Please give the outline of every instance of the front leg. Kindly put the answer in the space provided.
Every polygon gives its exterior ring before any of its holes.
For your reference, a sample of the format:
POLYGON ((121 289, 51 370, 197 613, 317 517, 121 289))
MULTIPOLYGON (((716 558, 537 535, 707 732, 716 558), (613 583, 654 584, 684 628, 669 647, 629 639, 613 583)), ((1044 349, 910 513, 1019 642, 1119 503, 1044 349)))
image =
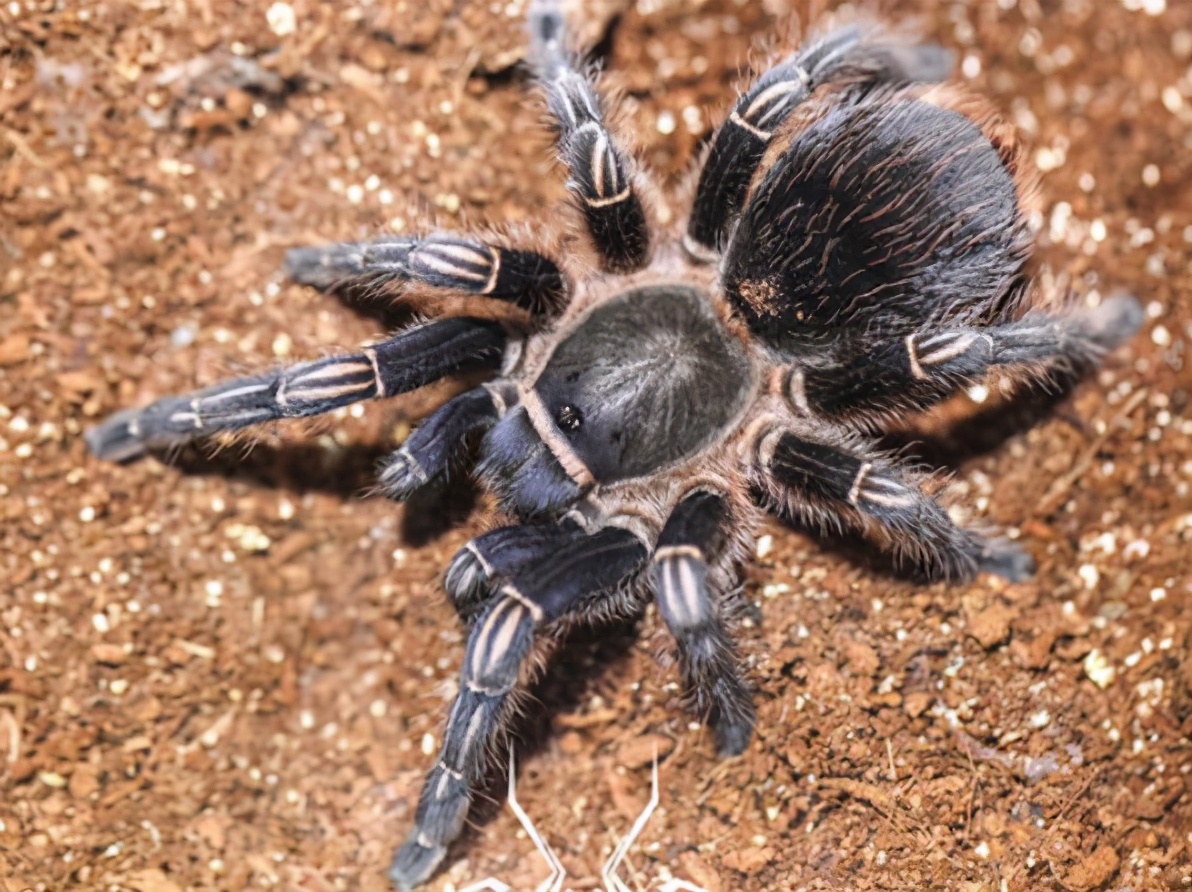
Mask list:
POLYGON ((732 644, 715 607, 708 583, 708 562, 719 556, 731 519, 724 497, 716 493, 699 489, 687 495, 672 512, 659 537, 652 561, 651 576, 663 619, 677 642, 682 673, 699 711, 714 729, 718 751, 723 755, 738 755, 747 747, 755 722, 755 710, 732 644))
POLYGON ((428 880, 444 857, 448 846, 460 833, 476 786, 483 776, 486 757, 507 716, 507 702, 530 655, 538 630, 581 607, 587 598, 614 588, 636 574, 647 559, 647 547, 634 533, 615 527, 606 527, 591 535, 568 542, 551 554, 523 567, 500 591, 473 626, 463 664, 459 694, 451 710, 438 762, 427 777, 420 797, 412 832, 393 860, 389 876, 400 890, 410 889, 428 880))
POLYGON ((103 459, 122 462, 138 458, 150 449, 163 448, 222 431, 234 430, 277 419, 315 416, 364 400, 391 396, 410 391, 461 370, 499 366, 507 336, 499 323, 481 319, 451 317, 416 327, 353 354, 311 361, 256 377, 233 379, 190 394, 162 398, 146 407, 118 412, 85 433, 90 452, 103 459))
POLYGON ((499 382, 492 382, 456 396, 433 413, 414 430, 403 445, 385 461, 380 477, 380 486, 389 497, 399 501, 405 500, 416 490, 446 473, 461 445, 469 436, 488 429, 503 416, 506 405, 499 382))
POLYGON ((552 555, 565 543, 583 536, 582 527, 565 517, 560 523, 541 523, 498 527, 473 539, 456 553, 445 575, 444 586, 451 603, 463 621, 470 622, 502 583, 508 580, 521 568, 552 555))
POLYGON ((424 236, 394 234, 369 242, 297 247, 286 253, 286 270, 293 280, 325 291, 348 286, 374 289, 398 287, 414 284, 434 288, 448 289, 508 301, 537 315, 553 313, 566 300, 567 284, 555 261, 537 252, 505 247, 468 235, 433 234, 424 236))

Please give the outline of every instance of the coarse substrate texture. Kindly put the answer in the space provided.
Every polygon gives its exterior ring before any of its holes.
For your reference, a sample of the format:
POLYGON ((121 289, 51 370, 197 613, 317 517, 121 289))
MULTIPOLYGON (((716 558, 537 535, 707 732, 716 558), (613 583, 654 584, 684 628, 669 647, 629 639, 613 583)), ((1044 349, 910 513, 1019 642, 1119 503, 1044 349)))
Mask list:
MULTIPOLYGON (((375 462, 459 381, 314 424, 281 426, 223 446, 120 467, 89 458, 80 432, 107 413, 241 372, 348 348, 402 320, 405 311, 328 297, 287 283, 278 271, 285 247, 420 226, 552 225, 565 190, 523 68, 522 3, 379 0, 354 5, 310 2, 62 3, 17 0, 0 8, 0 889, 385 889, 389 856, 406 831, 456 683, 463 638, 438 582, 452 553, 487 522, 483 499, 470 511, 466 486, 401 508, 369 492, 375 462)), ((1015 530, 1040 565, 1033 581, 1011 585, 987 576, 966 587, 917 586, 774 523, 744 591, 761 609, 741 634, 759 704, 758 735, 742 758, 718 761, 707 732, 682 711, 674 667, 654 612, 637 629, 575 641, 530 705, 519 763, 519 800, 567 865, 572 889, 597 889, 600 865, 646 803, 654 748, 660 752, 661 804, 624 867, 629 888, 650 889, 669 875, 715 890, 998 890, 1187 889, 1192 881, 1192 497, 1192 270, 1192 4, 1181 0, 981 0, 943 4, 922 0, 889 7, 958 53, 958 73, 1021 127, 1042 170, 1041 275, 1050 292, 1138 293, 1148 311, 1141 333, 1034 429, 962 422, 937 452, 957 471, 949 495, 967 520, 1015 530)), ((752 46, 790 28, 788 2, 640 2, 591 4, 591 29, 644 160, 676 184, 727 104, 752 46)), ((547 873, 507 808, 498 778, 431 890, 449 890, 490 875, 527 890, 547 873)))

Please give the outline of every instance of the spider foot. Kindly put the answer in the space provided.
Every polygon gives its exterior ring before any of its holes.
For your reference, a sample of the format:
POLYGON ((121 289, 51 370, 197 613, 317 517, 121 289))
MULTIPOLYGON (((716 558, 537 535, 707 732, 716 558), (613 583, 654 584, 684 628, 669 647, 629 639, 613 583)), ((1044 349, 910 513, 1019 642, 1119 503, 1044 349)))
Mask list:
POLYGON ((127 409, 114 414, 98 425, 87 430, 84 435, 89 451, 102 460, 124 463, 133 461, 143 456, 146 451, 146 445, 137 428, 136 421, 142 410, 137 409, 127 409))
POLYGON ((1084 324, 1091 339, 1106 349, 1112 349, 1130 338, 1141 326, 1145 319, 1145 312, 1139 300, 1130 294, 1118 293, 1108 297, 1098 307, 1084 314, 1084 324))
POLYGON ((406 266, 411 248, 416 243, 412 240, 396 240, 391 243, 346 243, 292 248, 285 253, 285 273, 295 282, 328 291, 354 280, 371 277, 400 279, 407 274, 406 266))
POLYGON ((411 837, 396 854, 391 864, 389 878, 399 892, 407 892, 423 884, 434 872, 445 856, 447 851, 445 846, 425 846, 415 837, 411 837))
POLYGON ((403 448, 394 453, 387 461, 381 472, 379 483, 386 496, 396 501, 405 501, 418 489, 428 483, 429 477, 427 472, 407 449, 403 448))
POLYGON ((997 539, 989 543, 980 558, 979 570, 1001 577, 1011 582, 1024 582, 1033 576, 1036 568, 1034 558, 1025 550, 1008 539, 997 539))
POLYGON ((754 727, 754 717, 750 715, 731 719, 725 718, 715 723, 713 730, 717 753, 722 757, 734 757, 743 753, 751 740, 754 727))

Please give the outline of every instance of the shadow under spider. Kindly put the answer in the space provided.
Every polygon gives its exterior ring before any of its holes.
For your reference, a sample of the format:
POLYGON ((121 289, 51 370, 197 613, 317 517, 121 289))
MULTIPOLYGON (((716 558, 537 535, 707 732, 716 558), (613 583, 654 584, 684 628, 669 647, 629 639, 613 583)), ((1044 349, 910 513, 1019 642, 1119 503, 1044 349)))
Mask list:
POLYGON ((1067 423, 1084 433, 1085 425, 1069 411, 1068 403, 1078 382, 1075 378, 1055 376, 1045 383, 1018 388, 1010 399, 982 408, 939 429, 928 432, 916 431, 893 431, 881 437, 881 446, 933 468, 958 471, 964 463, 990 455, 1004 446, 1007 441, 1026 433, 1048 419, 1056 419, 1067 423))
MULTIPOLYGON (((299 495, 310 492, 329 493, 345 500, 369 496, 376 491, 379 464, 393 452, 393 445, 357 443, 329 450, 313 442, 296 442, 280 445, 254 443, 247 446, 236 444, 214 451, 209 444, 195 443, 152 452, 163 463, 189 476, 212 477, 244 481, 259 487, 283 490, 299 495)), ((468 474, 453 474, 445 479, 434 481, 416 492, 405 502, 400 523, 402 542, 414 547, 426 545, 465 521, 476 508, 480 490, 468 474)))
POLYGON ((333 298, 354 313, 362 317, 374 320, 386 331, 394 331, 410 326, 421 318, 412 302, 402 299, 400 294, 386 288, 368 284, 350 284, 346 283, 320 292, 333 298))
MULTIPOLYGON (((316 425, 295 436, 311 439, 274 443, 253 439, 237 439, 217 445, 201 440, 145 450, 155 459, 188 475, 218 477, 249 482, 267 488, 288 490, 295 493, 321 492, 349 499, 376 494, 381 461, 400 446, 396 443, 358 443, 327 448, 313 441, 320 433, 316 425)), ((433 540, 467 517, 476 505, 478 492, 469 475, 451 475, 448 481, 433 481, 408 500, 401 531, 406 542, 417 547, 433 540)), ((322 291, 357 315, 376 321, 380 331, 393 332, 412 326, 423 318, 415 308, 391 293, 373 286, 348 284, 322 291)), ((488 379, 488 374, 463 372, 446 378, 458 382, 461 392, 488 379)), ((292 423, 292 418, 263 424, 265 432, 279 423, 292 423)), ((475 457, 474 444, 468 444, 472 461, 475 457)))
MULTIPOLYGON (((317 492, 332 494, 347 500, 375 493, 380 463, 394 449, 394 444, 360 443, 329 449, 314 442, 235 443, 216 449, 200 441, 153 452, 158 460, 189 475, 222 477, 295 493, 317 492)), ((1069 380, 1019 391, 1015 399, 989 406, 936 431, 894 431, 883 436, 880 445, 928 468, 956 471, 967 462, 991 454, 1049 417, 1060 418, 1083 430, 1080 420, 1056 411, 1071 395, 1073 382, 1069 380)), ((400 530, 403 541, 413 547, 423 547, 468 519, 480 500, 480 489, 469 473, 456 473, 421 488, 408 499, 401 514, 400 530)), ((782 522, 816 540, 817 546, 875 574, 904 581, 923 582, 923 575, 913 568, 896 566, 858 536, 828 534, 784 516, 782 522)), ((460 466, 469 468, 475 459, 475 443, 460 466)))
MULTIPOLYGON (((929 469, 957 473, 967 463, 997 452, 1010 440, 1026 433, 1048 419, 1061 420, 1087 435, 1083 421, 1068 411, 1068 402, 1082 376, 1054 374, 1044 382, 1018 388, 1011 399, 997 402, 931 431, 913 430, 887 432, 879 440, 879 445, 903 459, 929 469)), ((889 580, 925 585, 935 584, 919 566, 897 563, 891 555, 875 548, 863 535, 849 531, 829 532, 795 518, 779 516, 783 524, 813 539, 819 550, 840 558, 870 574, 889 580)))
POLYGON ((288 490, 295 493, 320 492, 349 497, 365 492, 376 483, 376 471, 379 461, 393 450, 380 444, 356 443, 331 450, 313 442, 296 442, 277 445, 259 442, 237 443, 213 449, 211 444, 200 441, 169 448, 151 450, 150 454, 162 463, 189 476, 214 477, 245 481, 264 488, 288 490))

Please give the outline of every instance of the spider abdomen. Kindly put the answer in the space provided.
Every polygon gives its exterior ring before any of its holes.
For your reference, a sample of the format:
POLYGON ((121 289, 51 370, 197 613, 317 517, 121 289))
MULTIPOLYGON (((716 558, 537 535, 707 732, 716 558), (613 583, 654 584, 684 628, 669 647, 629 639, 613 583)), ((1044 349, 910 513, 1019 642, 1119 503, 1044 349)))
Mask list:
POLYGON ((943 319, 958 322, 990 321, 1003 315, 1019 293, 1030 242, 1013 177, 998 149, 979 124, 935 96, 904 91, 880 94, 852 104, 841 100, 793 136, 770 166, 760 172, 724 261, 724 282, 729 297, 754 332, 775 345, 800 345, 848 331, 899 336, 943 319))

